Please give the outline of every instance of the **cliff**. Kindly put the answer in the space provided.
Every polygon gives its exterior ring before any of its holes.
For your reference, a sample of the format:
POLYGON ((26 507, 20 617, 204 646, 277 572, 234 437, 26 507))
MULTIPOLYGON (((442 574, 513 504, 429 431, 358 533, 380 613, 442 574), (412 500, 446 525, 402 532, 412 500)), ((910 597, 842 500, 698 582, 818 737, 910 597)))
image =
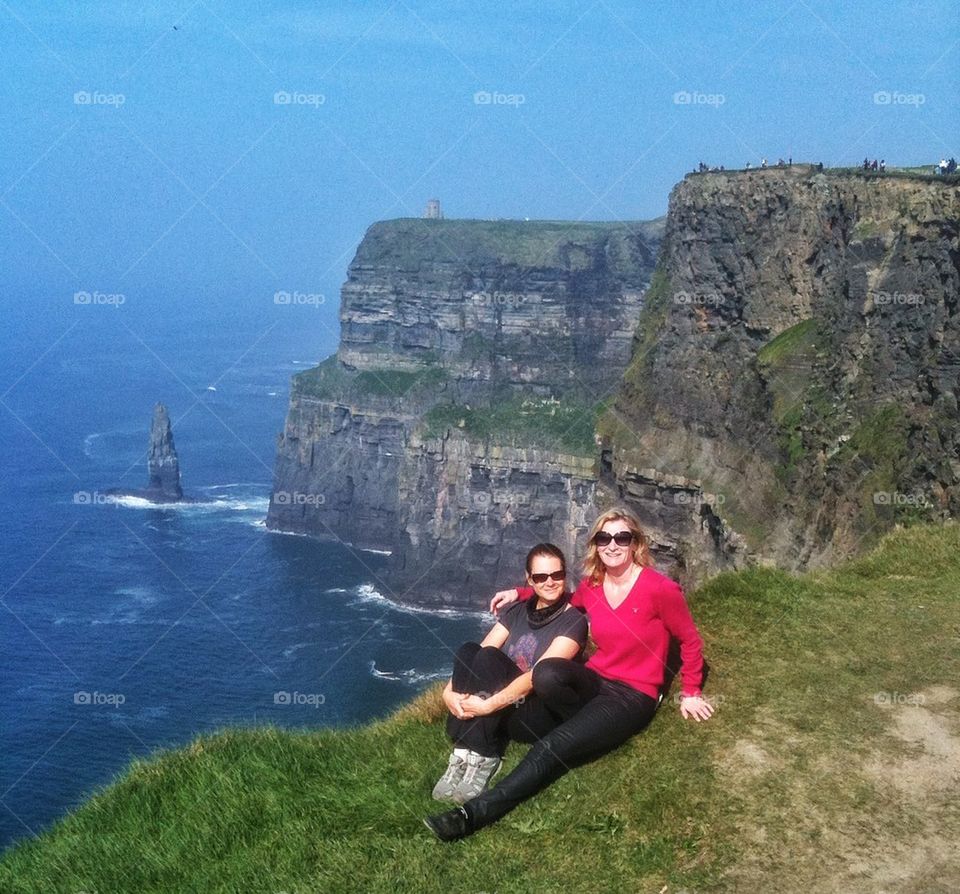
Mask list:
POLYGON ((606 223, 430 220, 380 221, 368 230, 350 266, 341 301, 342 337, 337 355, 294 378, 288 417, 278 443, 276 474, 267 523, 271 529, 299 532, 393 552, 391 578, 395 598, 478 605, 492 586, 516 582, 526 550, 539 539, 553 539, 573 552, 591 518, 599 469, 594 433, 598 410, 611 395, 630 360, 633 334, 655 261, 664 222, 606 223))
POLYGON ((587 527, 598 511, 616 501, 634 507, 651 534, 657 563, 689 585, 721 569, 761 562, 800 568, 856 553, 897 522, 942 519, 957 512, 959 467, 957 393, 960 370, 958 188, 956 180, 795 167, 690 175, 672 190, 666 222, 611 224, 403 220, 378 223, 368 231, 348 272, 341 305, 342 339, 337 355, 294 379, 289 414, 281 436, 268 526, 392 551, 390 578, 393 598, 479 606, 495 587, 514 584, 527 547, 546 538, 581 556, 587 527))
POLYGON ((717 543, 728 556, 747 553, 793 568, 821 564, 860 550, 897 521, 944 519, 958 510, 958 374, 960 370, 960 328, 958 324, 960 192, 956 181, 794 168, 690 176, 672 192, 657 281, 640 320, 632 361, 613 407, 601 423, 612 485, 649 519, 654 515, 640 484, 651 476, 679 476, 700 488, 691 496, 717 530, 717 543))

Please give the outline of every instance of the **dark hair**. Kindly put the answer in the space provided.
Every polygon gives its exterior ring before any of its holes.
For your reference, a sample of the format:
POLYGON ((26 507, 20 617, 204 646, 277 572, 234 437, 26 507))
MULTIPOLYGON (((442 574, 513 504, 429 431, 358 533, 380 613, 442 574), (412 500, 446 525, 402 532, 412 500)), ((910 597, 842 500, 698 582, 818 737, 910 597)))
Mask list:
POLYGON ((530 550, 527 555, 525 565, 526 574, 531 574, 532 560, 537 556, 552 556, 558 559, 561 563, 562 570, 566 571, 566 562, 565 557, 560 548, 550 543, 539 543, 530 550))

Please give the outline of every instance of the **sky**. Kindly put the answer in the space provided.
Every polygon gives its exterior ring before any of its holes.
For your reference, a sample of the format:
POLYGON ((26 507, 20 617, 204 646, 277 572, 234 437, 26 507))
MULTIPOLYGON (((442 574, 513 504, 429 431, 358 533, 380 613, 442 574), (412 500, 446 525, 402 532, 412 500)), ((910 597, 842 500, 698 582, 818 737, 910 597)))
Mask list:
POLYGON ((0 156, 0 264, 4 315, 19 335, 15 347, 27 363, 80 314, 117 314, 139 327, 234 317, 268 320, 316 345, 315 360, 336 346, 339 289, 364 230, 376 220, 420 215, 428 198, 439 197, 448 218, 647 219, 665 214, 670 190, 700 160, 733 168, 781 156, 840 165, 883 156, 889 165, 929 163, 960 152, 956 72, 960 61, 960 20, 955 3, 798 2, 665 4, 603 0, 576 2, 258 2, 198 0, 149 4, 0 0, 0 106, 4 119, 0 156), (276 304, 277 291, 319 296, 298 306, 276 304), (77 293, 96 296, 78 305, 77 293))

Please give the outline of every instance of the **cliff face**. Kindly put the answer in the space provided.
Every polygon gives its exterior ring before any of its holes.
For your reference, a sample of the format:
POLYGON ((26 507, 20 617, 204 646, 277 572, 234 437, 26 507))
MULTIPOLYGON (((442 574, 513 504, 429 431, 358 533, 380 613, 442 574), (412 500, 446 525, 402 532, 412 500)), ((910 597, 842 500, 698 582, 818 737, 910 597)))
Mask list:
POLYGON ((594 428, 598 407, 610 397, 630 359, 632 337, 655 261, 664 222, 600 224, 504 221, 400 220, 377 223, 368 231, 348 272, 341 303, 342 336, 338 354, 294 379, 287 421, 280 439, 267 527, 344 540, 360 547, 392 550, 392 595, 416 601, 480 605, 493 586, 517 582, 526 550, 539 540, 553 540, 573 553, 591 519, 599 467, 594 428))
POLYGON ((268 526, 392 550, 391 595, 413 601, 480 606, 494 588, 516 583, 525 551, 538 540, 552 540, 578 558, 594 514, 616 501, 635 508, 652 536, 656 563, 689 584, 721 569, 768 561, 798 569, 856 552, 896 522, 953 516, 960 500, 960 426, 957 403, 960 372, 958 187, 955 181, 795 167, 689 176, 672 191, 665 232, 660 224, 576 224, 539 222, 389 221, 370 228, 350 268, 342 299, 342 341, 337 355, 294 379, 290 410, 280 442, 268 526))
POLYGON ((876 177, 797 168, 689 177, 672 192, 659 273, 638 327, 634 356, 615 405, 603 420, 612 486, 622 492, 649 466, 659 475, 677 475, 711 495, 703 511, 724 521, 717 533, 729 556, 748 551, 791 567, 821 563, 858 550, 895 522, 951 516, 958 509, 958 431, 957 396, 960 350, 958 315, 960 191, 955 183, 904 177, 876 177))

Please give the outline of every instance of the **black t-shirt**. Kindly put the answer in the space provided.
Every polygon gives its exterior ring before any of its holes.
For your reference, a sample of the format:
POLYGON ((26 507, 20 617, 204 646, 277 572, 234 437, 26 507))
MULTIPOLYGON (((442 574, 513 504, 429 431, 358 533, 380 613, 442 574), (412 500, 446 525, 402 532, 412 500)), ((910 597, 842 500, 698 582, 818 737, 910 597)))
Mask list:
POLYGON ((509 630, 508 638, 500 649, 524 672, 530 671, 557 636, 565 636, 578 643, 582 652, 587 640, 588 624, 585 614, 569 605, 542 627, 530 628, 528 621, 528 602, 518 601, 509 606, 502 614, 498 622, 509 630))

